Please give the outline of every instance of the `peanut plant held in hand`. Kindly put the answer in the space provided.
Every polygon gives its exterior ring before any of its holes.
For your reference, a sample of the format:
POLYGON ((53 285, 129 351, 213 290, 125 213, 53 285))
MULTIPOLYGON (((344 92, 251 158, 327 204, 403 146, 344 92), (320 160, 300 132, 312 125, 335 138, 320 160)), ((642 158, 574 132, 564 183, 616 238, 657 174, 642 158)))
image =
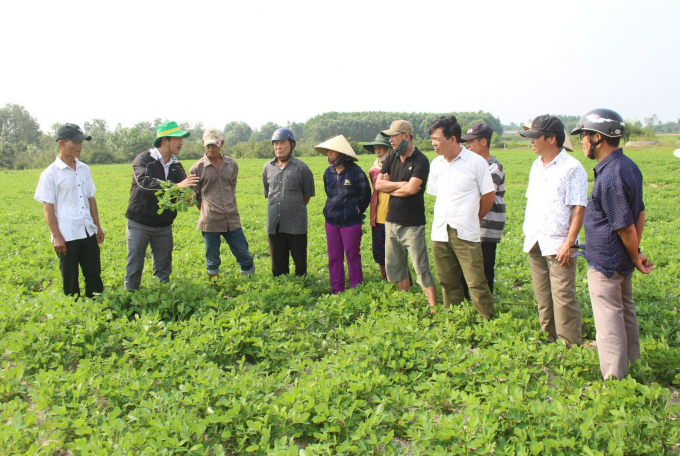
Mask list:
POLYGON ((185 189, 181 189, 175 184, 169 181, 165 181, 159 180, 160 184, 162 188, 155 193, 158 199, 158 206, 159 204, 158 214, 160 214, 167 210, 178 212, 185 212, 191 204, 193 198, 194 192, 193 188, 187 186, 185 189))

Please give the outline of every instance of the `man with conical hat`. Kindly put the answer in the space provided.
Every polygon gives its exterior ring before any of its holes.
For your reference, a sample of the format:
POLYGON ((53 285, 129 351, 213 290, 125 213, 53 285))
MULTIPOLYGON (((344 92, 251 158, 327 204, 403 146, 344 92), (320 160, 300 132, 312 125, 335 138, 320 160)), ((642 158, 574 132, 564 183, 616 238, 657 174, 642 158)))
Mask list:
POLYGON ((324 187, 327 197, 323 212, 325 219, 325 230, 327 239, 329 272, 331 287, 334 294, 342 293, 345 289, 344 256, 346 256, 350 288, 354 288, 363 282, 363 275, 360 251, 364 213, 369 205, 371 197, 369 183, 365 173, 356 163, 358 157, 344 136, 339 135, 324 142, 315 147, 316 151, 327 156, 329 165, 323 175, 324 187))
POLYGON ((424 193, 430 169, 429 159, 413 145, 414 129, 407 120, 397 120, 391 123, 390 128, 381 132, 382 136, 387 137, 394 151, 384 162, 374 188, 390 195, 385 227, 386 232, 385 251, 387 279, 391 282, 397 282, 399 290, 409 291, 409 272, 408 257, 410 257, 417 275, 417 282, 422 288, 427 298, 432 313, 436 312, 436 293, 434 281, 430 266, 426 242, 424 193))
POLYGON ((196 185, 199 179, 195 175, 187 177, 183 167, 176 156, 182 149, 183 141, 190 133, 181 129, 176 122, 165 122, 157 127, 157 134, 152 148, 136 156, 133 163, 133 174, 128 207, 125 215, 128 219, 126 232, 127 244, 127 261, 125 281, 126 290, 133 291, 140 287, 147 246, 150 244, 154 275, 160 282, 168 282, 172 271, 172 260, 173 240, 172 225, 177 215, 175 211, 166 210, 159 214, 159 207, 156 192, 162 188, 161 181, 171 182, 181 189, 196 185))

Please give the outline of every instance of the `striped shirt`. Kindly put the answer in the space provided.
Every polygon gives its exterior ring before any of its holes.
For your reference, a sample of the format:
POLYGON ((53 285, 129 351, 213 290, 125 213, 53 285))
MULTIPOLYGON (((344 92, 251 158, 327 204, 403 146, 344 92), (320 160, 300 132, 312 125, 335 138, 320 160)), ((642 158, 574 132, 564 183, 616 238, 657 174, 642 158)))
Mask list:
POLYGON ((505 176, 503 166, 494 156, 490 156, 488 162, 493 181, 495 188, 496 194, 493 206, 480 223, 482 242, 489 242, 498 243, 500 242, 506 218, 506 206, 503 198, 505 193, 505 176))

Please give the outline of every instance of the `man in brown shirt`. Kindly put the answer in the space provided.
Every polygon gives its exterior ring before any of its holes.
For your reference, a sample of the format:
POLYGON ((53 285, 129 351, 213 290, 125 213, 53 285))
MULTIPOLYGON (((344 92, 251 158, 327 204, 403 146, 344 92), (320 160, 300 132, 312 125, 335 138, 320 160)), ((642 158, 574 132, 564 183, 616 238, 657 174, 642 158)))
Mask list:
POLYGON ((220 254, 220 245, 222 236, 229 246, 240 267, 242 275, 249 275, 255 272, 253 258, 249 251, 248 243, 242 230, 235 195, 238 173, 238 166, 235 160, 221 154, 221 148, 224 143, 222 132, 216 128, 205 130, 202 142, 206 151, 205 155, 190 168, 189 175, 194 174, 199 177, 199 181, 195 188, 197 205, 200 211, 197 229, 202 232, 204 238, 206 250, 206 266, 208 275, 211 279, 218 276, 221 263, 220 254))

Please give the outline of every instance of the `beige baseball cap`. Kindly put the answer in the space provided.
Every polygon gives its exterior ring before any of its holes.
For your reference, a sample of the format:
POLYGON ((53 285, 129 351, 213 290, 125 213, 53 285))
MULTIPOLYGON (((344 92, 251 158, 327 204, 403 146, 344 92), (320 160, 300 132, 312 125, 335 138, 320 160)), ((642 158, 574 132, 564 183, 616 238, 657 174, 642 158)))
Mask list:
MULTIPOLYGON (((567 131, 565 129, 565 138, 563 146, 568 152, 572 152, 574 151, 572 143, 570 139, 570 137, 567 131)), ((531 123, 528 123, 523 125, 523 130, 527 130, 531 128, 531 123)))
POLYGON ((388 130, 381 131, 381 135, 387 137, 403 133, 410 134, 408 135, 413 136, 414 131, 411 123, 405 120, 394 120, 388 130))
POLYGON ((211 128, 204 131, 203 136, 203 144, 206 146, 211 145, 215 145, 220 146, 223 140, 223 134, 221 130, 216 128, 211 128))

